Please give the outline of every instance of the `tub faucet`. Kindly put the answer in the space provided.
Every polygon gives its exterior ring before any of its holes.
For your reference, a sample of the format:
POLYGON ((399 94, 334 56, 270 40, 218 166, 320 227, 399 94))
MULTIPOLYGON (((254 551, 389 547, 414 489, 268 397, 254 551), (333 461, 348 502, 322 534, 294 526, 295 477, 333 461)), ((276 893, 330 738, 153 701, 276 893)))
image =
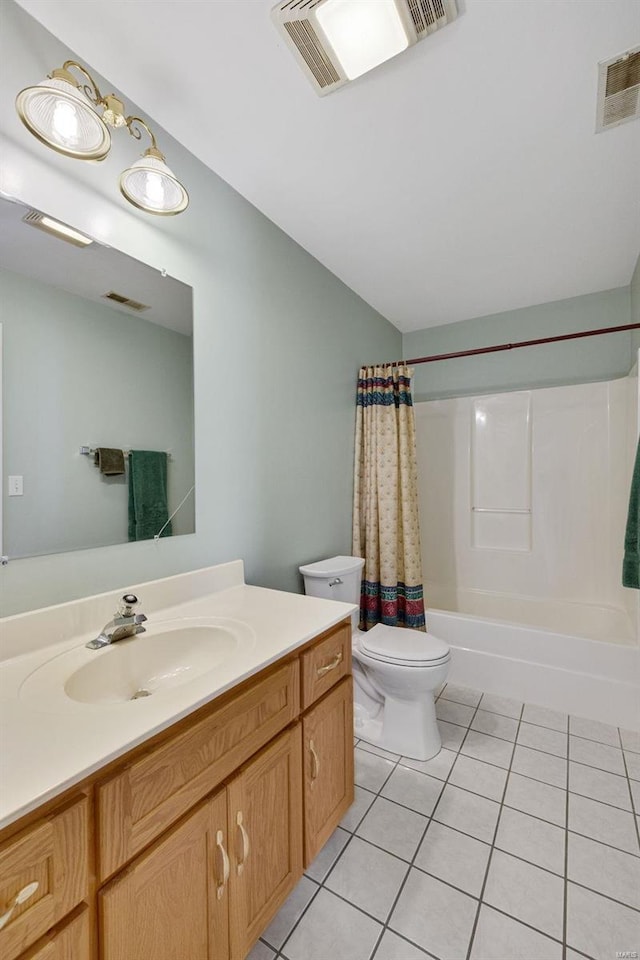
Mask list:
POLYGON ((105 625, 98 636, 85 645, 90 649, 100 649, 105 646, 136 635, 145 632, 145 627, 141 626, 148 618, 142 613, 133 613, 139 602, 138 598, 132 594, 126 594, 122 598, 114 618, 105 625))

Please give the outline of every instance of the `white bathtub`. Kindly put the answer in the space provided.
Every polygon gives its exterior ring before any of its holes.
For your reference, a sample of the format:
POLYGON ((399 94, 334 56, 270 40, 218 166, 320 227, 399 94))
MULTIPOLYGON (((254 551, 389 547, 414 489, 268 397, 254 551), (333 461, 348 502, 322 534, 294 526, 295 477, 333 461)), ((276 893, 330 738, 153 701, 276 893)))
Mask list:
POLYGON ((449 678, 452 682, 631 729, 640 730, 640 648, 636 645, 605 642, 471 615, 430 608, 427 612, 427 629, 447 642, 453 651, 449 678))

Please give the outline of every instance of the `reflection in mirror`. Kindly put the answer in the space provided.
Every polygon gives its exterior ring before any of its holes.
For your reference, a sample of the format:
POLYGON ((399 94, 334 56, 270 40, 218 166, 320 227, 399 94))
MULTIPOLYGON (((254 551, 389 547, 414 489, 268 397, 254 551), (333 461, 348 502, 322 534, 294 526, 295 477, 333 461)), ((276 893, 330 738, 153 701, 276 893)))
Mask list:
POLYGON ((2 552, 11 559, 194 532, 194 476, 192 288, 114 249, 51 232, 53 222, 19 204, 0 199, 0 294, 4 363, 3 404, 3 473, 2 552))

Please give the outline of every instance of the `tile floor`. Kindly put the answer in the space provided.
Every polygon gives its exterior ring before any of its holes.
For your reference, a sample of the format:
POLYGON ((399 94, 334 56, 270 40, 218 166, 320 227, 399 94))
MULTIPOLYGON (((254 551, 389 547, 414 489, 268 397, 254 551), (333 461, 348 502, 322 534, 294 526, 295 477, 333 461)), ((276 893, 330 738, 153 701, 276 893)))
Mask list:
POLYGON ((356 800, 339 827, 249 955, 248 960, 498 960, 606 960, 640 956, 640 851, 638 835, 640 806, 640 734, 450 684, 441 693, 436 704, 443 741, 441 754, 424 763, 390 754, 361 741, 356 743, 356 800))

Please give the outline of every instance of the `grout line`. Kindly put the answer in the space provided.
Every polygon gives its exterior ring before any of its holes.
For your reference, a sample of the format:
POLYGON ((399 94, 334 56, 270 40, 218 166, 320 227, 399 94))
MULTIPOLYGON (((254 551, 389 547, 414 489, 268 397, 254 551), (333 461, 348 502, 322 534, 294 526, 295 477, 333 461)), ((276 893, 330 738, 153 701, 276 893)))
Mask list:
MULTIPOLYGON (((479 896, 479 902, 475 917, 467 950, 466 960, 470 960, 473 944, 477 929, 481 909, 488 879, 503 808, 509 781, 513 760, 515 753, 515 743, 514 741, 510 762, 505 781, 492 840, 491 847, 485 870, 484 877, 479 896)), ((520 726, 522 722, 522 715, 524 711, 524 702, 520 712, 520 716, 516 733, 516 741, 520 730, 520 726)))
POLYGON ((633 820, 635 826, 639 849, 640 851, 640 827, 636 813, 633 791, 631 787, 631 779, 628 772, 627 759, 625 755, 624 749, 622 749, 622 737, 619 727, 618 730, 618 734, 621 746, 624 766, 631 805, 633 820))

